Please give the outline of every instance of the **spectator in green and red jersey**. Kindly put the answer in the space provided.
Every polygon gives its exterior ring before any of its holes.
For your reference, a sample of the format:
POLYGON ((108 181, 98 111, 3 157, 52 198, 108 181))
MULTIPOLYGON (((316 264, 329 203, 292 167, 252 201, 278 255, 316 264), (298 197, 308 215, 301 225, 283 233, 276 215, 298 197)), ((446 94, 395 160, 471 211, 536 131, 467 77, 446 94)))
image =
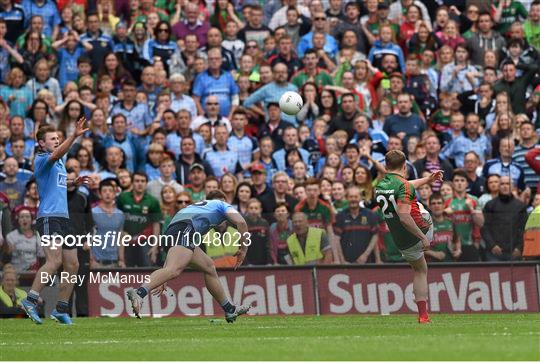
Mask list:
POLYGON ((462 254, 459 261, 480 261, 480 241, 473 238, 475 227, 482 227, 484 222, 484 218, 478 202, 477 198, 465 192, 468 186, 467 175, 465 171, 461 169, 455 169, 452 180, 453 192, 453 197, 445 202, 445 212, 450 218, 454 224, 458 235, 461 241, 462 249, 462 254))

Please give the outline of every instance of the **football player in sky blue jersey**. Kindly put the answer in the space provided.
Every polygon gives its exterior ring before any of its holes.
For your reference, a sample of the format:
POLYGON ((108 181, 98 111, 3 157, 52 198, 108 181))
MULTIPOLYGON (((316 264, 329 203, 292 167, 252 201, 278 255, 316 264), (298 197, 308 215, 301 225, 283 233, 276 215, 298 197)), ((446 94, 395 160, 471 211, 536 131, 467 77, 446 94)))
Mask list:
MULTIPOLYGON (((58 247, 51 244, 44 245, 56 235, 64 237, 68 235, 70 230, 67 196, 67 187, 69 182, 79 185, 87 181, 87 177, 81 177, 74 180, 68 180, 65 166, 62 158, 68 151, 76 139, 88 130, 85 125, 86 120, 83 116, 77 123, 75 132, 61 144, 57 131, 53 126, 47 125, 40 127, 36 134, 39 149, 36 155, 34 163, 34 170, 40 202, 37 216, 36 225, 46 257, 46 262, 37 273, 27 297, 22 302, 22 306, 30 318, 37 324, 41 325, 42 321, 38 314, 37 307, 40 292, 45 285, 42 281, 42 276, 52 277, 60 267, 72 277, 78 272, 77 246, 65 246, 58 247)), ((69 314, 69 301, 73 288, 73 284, 70 279, 60 280, 60 289, 57 304, 50 317, 63 324, 72 324, 69 314)))
POLYGON ((229 204, 225 202, 226 196, 220 191, 212 191, 208 195, 206 200, 190 205, 177 212, 164 234, 166 236, 172 236, 175 242, 168 252, 164 267, 153 272, 150 276, 150 281, 137 289, 131 289, 126 293, 131 302, 134 314, 139 318, 143 299, 152 291, 157 294, 161 294, 166 287, 166 282, 179 276, 184 269, 190 264, 195 266, 198 270, 204 273, 205 283, 208 290, 224 310, 227 322, 231 323, 235 321, 238 316, 247 313, 249 307, 234 306, 227 298, 216 271, 213 261, 198 245, 196 236, 203 238, 211 228, 221 229, 227 221, 235 225, 240 235, 239 244, 241 246, 235 255, 237 259, 235 268, 241 265, 246 255, 250 240, 247 224, 241 214, 229 204))

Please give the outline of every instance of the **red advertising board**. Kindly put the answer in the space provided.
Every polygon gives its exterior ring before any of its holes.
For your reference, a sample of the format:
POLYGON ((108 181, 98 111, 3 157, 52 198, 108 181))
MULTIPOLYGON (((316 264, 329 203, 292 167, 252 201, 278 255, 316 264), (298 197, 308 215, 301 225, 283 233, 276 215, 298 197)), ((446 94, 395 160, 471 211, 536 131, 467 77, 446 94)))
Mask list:
MULTIPOLYGON (((227 294, 234 303, 252 304, 251 315, 271 315, 316 314, 312 270, 284 269, 220 271, 221 280, 227 294)), ((205 287, 203 274, 199 272, 186 271, 178 278, 169 282, 167 290, 161 297, 151 296, 146 297, 143 306, 142 316, 162 317, 167 316, 205 316, 222 315, 222 311, 205 287)), ((139 286, 150 272, 102 272, 92 271, 88 281, 89 305, 90 316, 126 316, 131 313, 131 307, 126 295, 127 289, 139 286)))
MULTIPOLYGON (((428 278, 429 286, 428 304, 431 312, 451 313, 488 312, 510 312, 514 311, 539 312, 538 289, 534 266, 492 266, 440 267, 430 266, 428 278)), ((317 269, 317 276, 320 310, 321 314, 390 313, 411 313, 417 311, 412 288, 412 270, 407 267, 378 269, 366 269, 343 268, 317 269)))

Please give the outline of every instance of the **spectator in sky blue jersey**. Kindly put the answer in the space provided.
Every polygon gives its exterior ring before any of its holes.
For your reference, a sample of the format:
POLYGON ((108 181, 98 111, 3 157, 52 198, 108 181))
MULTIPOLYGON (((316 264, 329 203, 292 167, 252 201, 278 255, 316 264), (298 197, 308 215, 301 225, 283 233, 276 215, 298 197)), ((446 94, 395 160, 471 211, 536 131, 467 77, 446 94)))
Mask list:
MULTIPOLYGON (((25 14, 25 18, 28 22, 32 16, 40 15, 43 19, 44 24, 43 33, 44 35, 53 39, 56 39, 59 31, 59 26, 61 22, 60 14, 56 5, 54 1, 50 0, 24 0, 22 4, 25 14)), ((28 23, 25 25, 28 26, 28 23)))
POLYGON ((228 117, 239 104, 239 88, 230 72, 224 71, 221 67, 223 62, 220 49, 214 48, 208 51, 208 69, 197 76, 193 85, 193 97, 196 103, 199 115, 204 115, 204 110, 202 105, 205 104, 206 98, 211 95, 215 95, 218 98, 220 107, 220 115, 228 117))
POLYGON ((214 133, 216 141, 211 150, 204 154, 204 158, 210 165, 215 176, 219 178, 228 172, 234 174, 239 173, 242 169, 239 162, 237 153, 229 149, 228 145, 229 133, 227 129, 224 125, 219 125, 215 127, 214 133))
POLYGON ((76 81, 79 75, 79 71, 77 65, 77 60, 86 52, 90 52, 94 47, 87 41, 81 41, 79 36, 76 31, 65 32, 62 39, 58 40, 51 45, 58 52, 59 70, 59 74, 58 79, 62 88, 64 88, 67 82, 72 81, 76 81))
MULTIPOLYGON (((35 175, 40 201, 36 223, 37 230, 41 238, 46 257, 46 261, 36 274, 34 281, 26 299, 22 300, 22 305, 29 317, 37 324, 41 325, 42 321, 38 314, 37 307, 40 292, 45 285, 42 281, 42 276, 52 277, 62 265, 63 270, 71 275, 76 275, 79 268, 76 246, 64 245, 60 247, 43 245, 46 239, 54 235, 59 235, 65 237, 70 234, 70 226, 67 196, 67 186, 74 183, 79 185, 87 181, 87 177, 81 177, 74 180, 68 180, 66 169, 62 159, 79 136, 83 135, 88 130, 85 124, 87 119, 81 118, 77 123, 75 131, 60 144, 59 135, 55 128, 49 125, 42 126, 36 133, 39 149, 35 159, 35 175)), ((71 324, 69 300, 73 289, 73 284, 63 280, 60 284, 60 290, 56 307, 50 317, 63 324, 71 324)))
POLYGON ((171 40, 171 25, 166 21, 160 21, 156 26, 154 30, 154 39, 149 39, 144 43, 142 56, 151 64, 153 64, 156 57, 160 58, 167 70, 168 69, 169 61, 173 54, 179 52, 179 48, 175 41, 171 40))
POLYGON ((124 99, 116 104, 109 114, 114 115, 118 113, 122 114, 126 117, 128 129, 130 131, 135 135, 140 136, 145 136, 148 132, 149 127, 153 121, 149 112, 147 105, 136 101, 136 83, 131 80, 126 80, 122 86, 122 91, 124 99))

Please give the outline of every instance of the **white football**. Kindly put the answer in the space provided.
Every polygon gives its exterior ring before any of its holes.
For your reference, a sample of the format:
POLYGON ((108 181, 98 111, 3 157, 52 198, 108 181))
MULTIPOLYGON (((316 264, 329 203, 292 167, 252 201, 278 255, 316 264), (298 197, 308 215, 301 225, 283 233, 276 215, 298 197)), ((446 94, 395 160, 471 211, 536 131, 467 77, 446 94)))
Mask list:
POLYGON ((296 115, 300 110, 303 106, 303 101, 301 95, 296 92, 290 91, 286 91, 281 97, 279 101, 279 105, 281 110, 286 114, 291 115, 296 115))

